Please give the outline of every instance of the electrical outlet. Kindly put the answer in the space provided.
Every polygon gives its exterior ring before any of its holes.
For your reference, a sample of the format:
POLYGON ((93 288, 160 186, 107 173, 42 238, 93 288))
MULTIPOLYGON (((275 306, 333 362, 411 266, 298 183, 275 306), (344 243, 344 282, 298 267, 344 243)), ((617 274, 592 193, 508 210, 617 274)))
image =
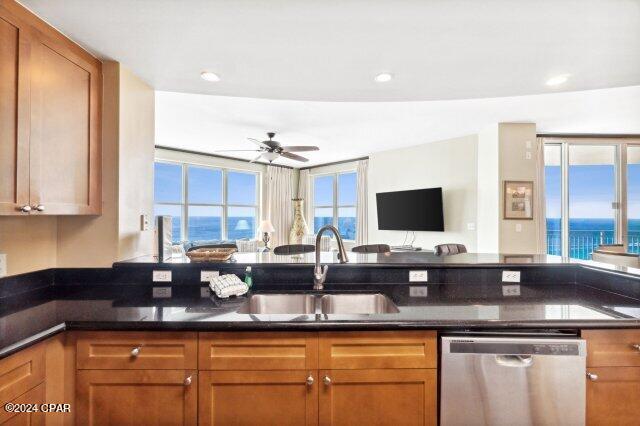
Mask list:
POLYGON ((505 282, 520 282, 520 271, 502 271, 502 281, 505 282))
POLYGON ((153 273, 153 282, 171 282, 172 280, 172 271, 166 270, 154 270, 153 273))
POLYGON ((5 254, 0 254, 0 277, 3 277, 7 275, 7 255, 5 254))
POLYGON ((172 296, 172 291, 171 287, 153 287, 152 292, 152 297, 155 298, 171 298, 172 296))
POLYGON ((515 285, 511 284, 513 285, 504 285, 502 286, 502 290, 503 296, 520 296, 520 285, 516 284, 515 285))
POLYGON ((426 270, 414 270, 409 272, 409 282, 427 282, 428 280, 428 271, 426 270))
POLYGON ((203 298, 209 298, 211 295, 211 291, 209 287, 201 287, 200 290, 200 297, 203 298))
POLYGON ((219 271, 208 271, 202 270, 201 273, 201 282, 210 282, 215 278, 219 276, 219 271))
POLYGON ((410 298, 411 297, 427 297, 428 293, 428 289, 427 286, 410 286, 409 291, 410 298))
POLYGON ((467 223, 467 230, 471 231, 475 231, 476 229, 476 224, 474 222, 471 222, 467 223))

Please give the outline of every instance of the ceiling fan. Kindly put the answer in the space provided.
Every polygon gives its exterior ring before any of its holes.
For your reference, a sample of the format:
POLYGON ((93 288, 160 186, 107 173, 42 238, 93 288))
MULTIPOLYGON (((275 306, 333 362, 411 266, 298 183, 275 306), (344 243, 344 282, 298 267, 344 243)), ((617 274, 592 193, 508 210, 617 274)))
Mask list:
POLYGON ((269 139, 262 141, 252 138, 246 138, 250 141, 256 144, 259 149, 251 150, 219 150, 214 152, 261 152, 258 156, 251 161, 252 163, 257 161, 262 158, 271 163, 281 156, 292 160, 304 162, 310 161, 308 159, 299 155, 292 153, 294 152, 317 151, 320 149, 316 146, 282 146, 278 141, 272 140, 276 133, 274 132, 268 132, 267 135, 269 139))

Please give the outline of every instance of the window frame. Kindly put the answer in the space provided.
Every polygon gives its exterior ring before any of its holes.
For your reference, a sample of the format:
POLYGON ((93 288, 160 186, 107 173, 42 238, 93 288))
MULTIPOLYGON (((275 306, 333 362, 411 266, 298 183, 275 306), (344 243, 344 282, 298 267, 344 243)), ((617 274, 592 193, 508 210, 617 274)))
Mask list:
MULTIPOLYGON (((561 257, 570 257, 570 247, 569 224, 570 215, 569 208, 570 190, 569 186, 570 146, 611 146, 615 148, 614 161, 615 186, 614 191, 614 202, 616 206, 614 213, 614 238, 616 243, 623 244, 626 249, 628 245, 628 178, 627 174, 628 168, 627 156, 629 147, 640 146, 640 140, 633 138, 614 139, 603 137, 583 138, 561 137, 543 137, 544 146, 560 146, 561 152, 561 257)), ((545 225, 547 217, 544 217, 545 225)))
MULTIPOLYGON (((309 221, 315 235, 315 208, 332 208, 332 225, 338 229, 338 213, 340 208, 355 208, 357 213, 357 192, 355 204, 339 204, 339 176, 346 174, 356 174, 356 187, 357 185, 357 169, 347 169, 334 172, 322 173, 314 174, 310 176, 310 191, 312 202, 309 211, 310 216, 309 221), (325 177, 328 176, 332 176, 333 197, 331 205, 316 205, 315 200, 315 180, 318 178, 325 177)), ((344 239, 344 241, 351 242, 355 241, 355 237, 353 240, 348 239, 344 239)))
MULTIPOLYGON (((258 222, 261 216, 261 185, 262 173, 257 171, 226 167, 222 167, 192 162, 185 162, 161 159, 155 159, 153 164, 158 163, 177 165, 181 167, 182 185, 181 189, 182 191, 180 203, 156 202, 154 198, 154 205, 161 205, 180 206, 182 218, 180 229, 181 234, 180 239, 181 242, 190 241, 188 232, 189 226, 189 207, 220 207, 222 211, 221 222, 221 233, 220 240, 229 240, 229 235, 227 227, 228 223, 228 211, 230 207, 253 208, 256 213, 256 220, 254 234, 252 238, 256 238, 258 231, 258 222), (222 198, 221 203, 189 203, 189 175, 188 171, 190 166, 200 168, 214 170, 218 170, 222 172, 222 198), (240 173, 254 175, 255 179, 255 196, 256 204, 228 204, 228 172, 240 173)), ((154 188, 155 186, 155 174, 154 176, 154 188)))

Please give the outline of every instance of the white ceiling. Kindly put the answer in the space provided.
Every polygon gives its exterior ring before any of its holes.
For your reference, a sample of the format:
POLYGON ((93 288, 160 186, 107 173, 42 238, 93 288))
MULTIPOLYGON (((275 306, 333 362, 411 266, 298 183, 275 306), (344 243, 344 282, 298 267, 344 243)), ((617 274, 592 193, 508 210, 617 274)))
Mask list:
MULTIPOLYGON (((19 0, 24 4, 72 38, 102 57, 119 61, 158 90, 261 98, 332 101, 394 101, 460 99, 523 95, 640 85, 640 0, 237 0, 19 0), (564 85, 552 89, 544 84, 549 77, 570 73, 571 79, 564 85), (217 72, 223 80, 215 84, 202 81, 198 75, 205 69, 217 72), (382 71, 392 72, 396 76, 389 84, 374 83, 373 76, 382 71)), ((344 126, 351 121, 343 117, 344 126)))
MULTIPOLYGON (((288 101, 156 92, 156 144, 204 152, 212 152, 219 149, 253 149, 253 145, 246 137, 262 138, 267 131, 278 131, 277 140, 286 145, 318 145, 321 151, 304 153, 311 161, 304 166, 360 157, 376 152, 472 134, 498 122, 535 122, 539 133, 579 133, 640 134, 640 86, 634 87, 527 96, 447 101, 399 102, 328 102, 288 101)), ((280 159, 275 162, 300 167, 301 163, 280 159)), ((234 153, 235 157, 249 159, 255 156, 251 153, 234 153)))

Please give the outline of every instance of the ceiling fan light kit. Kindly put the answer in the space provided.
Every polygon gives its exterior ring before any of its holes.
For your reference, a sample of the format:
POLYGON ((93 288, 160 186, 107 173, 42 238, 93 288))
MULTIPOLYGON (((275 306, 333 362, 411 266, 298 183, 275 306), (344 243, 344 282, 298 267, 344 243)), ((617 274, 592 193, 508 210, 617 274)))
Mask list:
POLYGON ((246 138, 250 141, 257 145, 258 149, 252 150, 219 150, 214 152, 259 152, 259 155, 251 161, 252 163, 257 161, 263 159, 271 163, 280 157, 282 157, 296 161, 305 162, 309 161, 307 158, 293 153, 296 152, 302 152, 317 151, 320 149, 316 146, 282 146, 278 141, 272 140, 275 136, 276 132, 267 132, 268 140, 261 141, 253 138, 246 138))

